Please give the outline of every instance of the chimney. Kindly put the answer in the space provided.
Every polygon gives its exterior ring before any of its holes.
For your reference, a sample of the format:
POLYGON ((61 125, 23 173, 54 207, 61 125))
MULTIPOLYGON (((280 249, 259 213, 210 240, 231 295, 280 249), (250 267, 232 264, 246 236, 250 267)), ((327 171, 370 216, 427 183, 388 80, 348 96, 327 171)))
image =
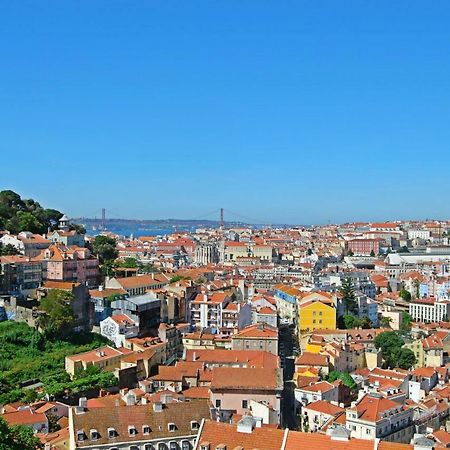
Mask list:
POLYGON ((83 408, 87 408, 87 398, 85 397, 80 397, 79 400, 79 406, 83 408))
POLYGON ((98 289, 100 292, 104 290, 104 289, 103 285, 99 285, 99 288, 98 289))
POLYGON ((192 361, 194 361, 195 362, 197 358, 196 352, 194 351, 192 355, 192 361))

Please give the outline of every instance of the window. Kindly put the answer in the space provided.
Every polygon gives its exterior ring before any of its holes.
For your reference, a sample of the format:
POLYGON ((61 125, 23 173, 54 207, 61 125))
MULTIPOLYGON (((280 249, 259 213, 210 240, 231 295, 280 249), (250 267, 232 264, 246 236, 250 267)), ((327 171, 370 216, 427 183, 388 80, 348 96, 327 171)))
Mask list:
POLYGON ((111 439, 115 438, 116 436, 116 430, 113 428, 108 428, 108 438, 111 439))
POLYGON ((146 425, 143 425, 142 430, 143 434, 150 434, 151 430, 150 426, 146 425))
POLYGON ((191 421, 191 430, 198 430, 200 426, 200 424, 196 421, 191 421))
POLYGON ((220 399, 216 399, 216 400, 215 404, 216 408, 220 408, 221 406, 221 401, 220 399))
POLYGON ((175 424, 173 423, 169 423, 168 426, 168 431, 171 432, 175 432, 177 428, 175 424))
POLYGON ((80 441, 84 441, 85 437, 85 434, 83 430, 79 430, 81 431, 77 431, 77 440, 80 441))
POLYGON ((128 425, 128 431, 130 436, 136 436, 137 434, 137 430, 134 425, 130 425, 129 427, 128 425))
POLYGON ((140 450, 138 446, 136 445, 131 445, 129 448, 129 450, 140 450))
POLYGON ((321 310, 319 313, 319 316, 322 316, 323 314, 321 310))
POLYGON ((145 450, 154 450, 154 446, 151 444, 145 444, 144 449, 145 450))
POLYGON ((247 409, 248 407, 248 401, 246 400, 242 400, 242 407, 243 409, 247 409))
POLYGON ((90 439, 93 440, 98 440, 99 438, 99 434, 97 430, 95 429, 91 429, 90 432, 90 439))

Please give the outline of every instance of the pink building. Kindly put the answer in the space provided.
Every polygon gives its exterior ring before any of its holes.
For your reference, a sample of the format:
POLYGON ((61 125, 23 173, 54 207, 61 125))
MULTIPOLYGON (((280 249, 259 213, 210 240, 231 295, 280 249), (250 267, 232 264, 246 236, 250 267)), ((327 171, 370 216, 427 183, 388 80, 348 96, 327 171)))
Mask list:
POLYGON ((242 368, 220 367, 214 369, 210 386, 210 400, 217 416, 226 421, 231 415, 235 414, 242 415, 251 413, 251 408, 255 408, 255 404, 263 405, 271 411, 270 417, 274 417, 274 423, 279 424, 280 420, 280 409, 281 395, 283 388, 283 382, 281 370, 277 368, 242 368))
POLYGON ((348 249, 352 251, 356 255, 370 255, 373 251, 373 254, 378 255, 380 251, 381 244, 384 240, 377 238, 374 239, 353 239, 347 242, 347 246, 348 244, 348 249))
POLYGON ((77 282, 91 286, 97 286, 99 277, 99 262, 97 258, 91 255, 89 249, 75 246, 66 246, 54 244, 42 252, 36 259, 42 261, 43 267, 43 277, 45 280, 60 281, 72 281, 77 282))

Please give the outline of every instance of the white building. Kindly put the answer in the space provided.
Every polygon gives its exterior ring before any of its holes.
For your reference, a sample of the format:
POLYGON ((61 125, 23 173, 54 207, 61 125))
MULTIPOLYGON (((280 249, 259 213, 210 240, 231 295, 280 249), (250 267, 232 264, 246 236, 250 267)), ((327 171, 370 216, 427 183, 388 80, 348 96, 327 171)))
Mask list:
POLYGON ((440 301, 434 298, 424 298, 413 300, 409 305, 409 313, 414 321, 425 322, 425 323, 447 321, 450 317, 450 302, 446 300, 440 301))
POLYGON ((387 441, 405 443, 409 443, 414 433, 414 424, 413 419, 414 409, 383 397, 378 394, 367 394, 352 406, 346 410, 346 427, 350 432, 352 438, 366 439, 368 440, 381 439, 387 441))
POLYGON ((133 319, 128 316, 124 314, 118 314, 111 317, 108 317, 102 321, 100 321, 100 330, 101 334, 113 342, 117 348, 125 346, 124 345, 125 338, 126 339, 132 338, 137 336, 139 331, 139 327, 133 319))

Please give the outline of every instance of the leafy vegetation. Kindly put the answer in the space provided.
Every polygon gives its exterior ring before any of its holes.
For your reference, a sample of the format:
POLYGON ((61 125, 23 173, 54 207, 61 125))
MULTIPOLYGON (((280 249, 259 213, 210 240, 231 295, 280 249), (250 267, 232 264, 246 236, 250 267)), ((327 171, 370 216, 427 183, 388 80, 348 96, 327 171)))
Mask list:
POLYGON ((355 295, 355 290, 353 282, 349 276, 342 281, 342 285, 340 289, 340 292, 342 296, 342 300, 346 316, 347 315, 354 315, 357 311, 357 303, 355 295))
POLYGON ((108 236, 100 235, 95 237, 95 238, 92 244, 93 253, 98 256, 100 263, 104 263, 107 261, 113 261, 117 258, 118 254, 116 247, 116 240, 108 236))
POLYGON ((46 339, 44 335, 25 324, 7 321, 0 323, 0 405, 21 399, 27 400, 27 396, 32 396, 29 390, 20 389, 20 384, 30 380, 40 380, 44 386, 44 392, 55 395, 59 395, 67 389, 70 393, 81 392, 88 387, 100 387, 104 381, 107 388, 111 374, 103 376, 89 374, 88 376, 76 379, 72 382, 64 369, 64 361, 66 356, 94 349, 107 343, 107 339, 94 333, 74 333, 64 339, 54 340, 46 339))
POLYGON ((30 427, 18 425, 9 426, 7 422, 0 416, 0 450, 31 450, 42 449, 43 445, 38 438, 34 436, 33 431, 30 427))
POLYGON ((0 256, 6 256, 15 255, 19 254, 19 250, 11 244, 3 245, 0 242, 0 256))
POLYGON ((380 318, 380 327, 383 328, 391 328, 391 326, 392 318, 384 316, 380 318))
POLYGON ((381 350, 383 359, 384 359, 386 367, 390 368, 399 367, 403 369, 410 369, 417 362, 414 353, 409 349, 403 348, 404 342, 402 338, 395 331, 387 331, 376 336, 374 343, 375 347, 381 350))
POLYGON ((141 264, 136 258, 128 257, 121 261, 117 261, 115 265, 116 267, 123 268, 140 268, 141 264))
POLYGON ((339 321, 339 327, 345 329, 350 329, 359 328, 368 329, 372 327, 372 323, 368 317, 359 318, 359 317, 349 314, 345 314, 339 321))
POLYGON ((403 312, 402 315, 402 322, 400 328, 403 331, 408 331, 411 327, 412 320, 412 316, 407 312, 403 312))
POLYGON ((49 227, 53 228, 57 225, 58 221, 62 216, 62 213, 54 209, 45 209, 37 202, 31 199, 23 199, 16 193, 10 190, 0 191, 0 229, 3 228, 14 234, 24 231, 41 234, 45 233, 49 227))
POLYGON ((337 379, 341 380, 343 384, 353 390, 356 389, 357 386, 354 380, 351 376, 350 374, 342 372, 336 371, 331 371, 328 375, 327 377, 327 381, 332 382, 336 381, 337 379))
POLYGON ((399 296, 406 301, 411 301, 412 297, 411 293, 407 290, 403 288, 399 292, 399 296))
POLYGON ((46 314, 39 319, 39 326, 43 329, 46 336, 56 337, 65 335, 70 328, 70 324, 74 321, 74 316, 71 304, 75 298, 72 293, 64 290, 56 289, 52 289, 47 294, 40 302, 40 310, 44 311, 46 314))

